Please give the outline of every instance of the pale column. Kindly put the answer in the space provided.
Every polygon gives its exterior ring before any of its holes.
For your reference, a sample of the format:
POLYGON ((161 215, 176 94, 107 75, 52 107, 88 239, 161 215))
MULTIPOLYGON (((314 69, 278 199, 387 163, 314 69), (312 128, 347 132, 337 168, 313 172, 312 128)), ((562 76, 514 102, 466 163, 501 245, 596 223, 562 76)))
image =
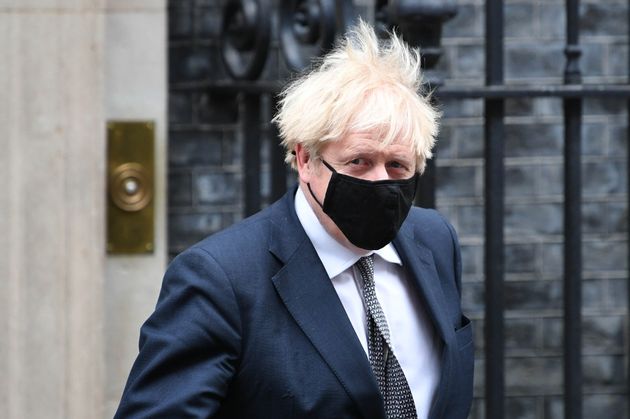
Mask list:
POLYGON ((166 0, 107 0, 107 11, 105 37, 105 93, 106 101, 105 111, 107 120, 150 120, 156 122, 156 191, 154 203, 155 207, 155 251, 151 254, 107 257, 106 265, 105 296, 106 378, 106 405, 104 417, 111 418, 118 404, 129 371, 138 351, 139 328, 155 306, 166 262, 166 106, 167 81, 166 76, 166 0))
POLYGON ((103 45, 103 6, 101 0, 0 0, 0 178, 4 187, 0 197, 0 417, 12 419, 31 418, 89 418, 102 416, 104 383, 103 368, 104 188, 103 45))

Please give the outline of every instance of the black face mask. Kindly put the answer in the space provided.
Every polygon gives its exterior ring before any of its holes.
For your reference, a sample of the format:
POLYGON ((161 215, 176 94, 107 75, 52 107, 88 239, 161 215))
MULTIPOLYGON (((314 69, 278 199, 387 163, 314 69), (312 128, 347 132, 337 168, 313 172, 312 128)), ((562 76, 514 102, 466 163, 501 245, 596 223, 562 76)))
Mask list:
POLYGON ((313 193, 309 183, 307 185, 312 196, 352 244, 360 248, 368 250, 374 250, 382 248, 393 240, 407 216, 415 196, 418 173, 410 178, 402 180, 391 180, 369 181, 338 173, 335 169, 322 159, 325 166, 333 172, 332 176, 328 185, 323 205, 313 193))

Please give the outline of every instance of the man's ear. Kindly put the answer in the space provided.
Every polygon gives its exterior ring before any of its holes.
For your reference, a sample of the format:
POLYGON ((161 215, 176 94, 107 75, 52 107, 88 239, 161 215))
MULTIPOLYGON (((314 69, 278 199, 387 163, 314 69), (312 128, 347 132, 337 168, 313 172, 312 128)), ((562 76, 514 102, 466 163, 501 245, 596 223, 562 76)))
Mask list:
POLYGON ((305 183, 309 183, 312 172, 311 157, 309 152, 303 145, 298 143, 295 147, 294 153, 295 153, 298 172, 300 180, 305 183))

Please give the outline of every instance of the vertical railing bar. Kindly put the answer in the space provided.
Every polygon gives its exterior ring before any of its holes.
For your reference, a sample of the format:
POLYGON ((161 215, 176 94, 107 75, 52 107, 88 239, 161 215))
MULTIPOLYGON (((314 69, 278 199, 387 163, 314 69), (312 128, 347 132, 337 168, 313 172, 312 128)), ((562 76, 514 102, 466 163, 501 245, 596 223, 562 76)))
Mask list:
POLYGON ((503 133, 503 121, 504 107, 503 100, 487 100, 485 106, 485 211, 485 339, 486 361, 485 365, 486 373, 486 417, 497 418, 504 417, 504 298, 504 265, 503 246, 504 190, 503 133))
MULTIPOLYGON (((284 161, 285 153, 283 148, 280 143, 280 138, 277 126, 275 123, 269 123, 269 131, 271 168, 271 193, 270 202, 273 202, 281 197, 286 192, 287 186, 287 174, 286 165, 284 161)), ((275 94, 271 94, 269 102, 270 108, 269 115, 275 115, 277 107, 277 98, 275 94)))
POLYGON ((261 149, 260 128, 260 94, 243 93, 241 97, 242 99, 242 127, 243 141, 242 145, 244 171, 244 215, 248 216, 253 214, 260 210, 261 206, 261 192, 260 188, 261 166, 261 158, 260 153, 261 149))
MULTIPOLYGON (((628 275, 626 283, 627 289, 627 351, 626 355, 627 369, 627 411, 630 412, 630 223, 628 223, 627 240, 627 252, 628 268, 627 266, 628 275)), ((630 185, 630 99, 627 102, 627 136, 626 140, 627 146, 627 185, 630 185)), ((627 54, 628 58, 627 68, 628 74, 628 83, 630 83, 630 31, 628 33, 627 46, 628 50, 627 54)), ((627 193, 627 197, 628 213, 630 213, 630 188, 627 193)), ((628 3, 628 12, 627 21, 630 28, 630 0, 628 3)))
POLYGON ((425 208, 436 208, 436 202, 435 193, 436 181, 435 177, 436 169, 436 154, 434 154, 433 159, 427 160, 425 170, 419 179, 417 188, 417 192, 415 201, 415 205, 425 208))
MULTIPOLYGON (((582 244, 581 223, 581 144, 582 98, 570 98, 563 101, 565 146, 564 151, 564 184, 565 191, 564 214, 564 410, 565 419, 582 419, 582 371, 581 360, 582 350, 581 345, 582 323, 581 315, 582 299, 582 259, 581 248, 582 244)), ((581 75, 579 65, 580 50, 579 43, 579 0, 567 0, 566 5, 567 25, 566 29, 567 41, 565 52, 567 58, 564 77, 564 84, 581 84, 581 75)))
MULTIPOLYGON (((504 394, 505 390, 504 315, 504 239, 503 235, 504 213, 504 99, 485 99, 485 122, 484 126, 485 136, 485 189, 484 193, 485 205, 485 339, 486 417, 496 419, 505 418, 504 394)), ((503 0, 487 0, 486 5, 485 53, 486 61, 486 85, 503 85, 503 41, 504 7, 503 0)))
POLYGON ((566 99, 564 103, 565 125, 565 172, 564 236, 565 244, 564 267, 564 385, 565 419, 582 419, 582 396, 581 335, 582 326, 581 315, 581 270, 582 266, 581 245, 581 168, 580 146, 582 99, 566 99))

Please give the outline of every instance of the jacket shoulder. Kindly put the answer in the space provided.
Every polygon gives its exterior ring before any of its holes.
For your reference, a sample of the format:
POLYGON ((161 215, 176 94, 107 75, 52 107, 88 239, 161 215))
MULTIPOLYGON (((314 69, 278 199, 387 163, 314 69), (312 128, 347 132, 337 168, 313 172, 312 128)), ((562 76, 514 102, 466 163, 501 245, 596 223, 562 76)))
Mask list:
POLYGON ((412 207, 405 223, 406 224, 405 228, 411 230, 416 238, 424 239, 425 238, 434 240, 442 237, 451 239, 451 236, 455 236, 455 232, 453 227, 449 221, 441 214, 437 210, 417 207, 412 207))

